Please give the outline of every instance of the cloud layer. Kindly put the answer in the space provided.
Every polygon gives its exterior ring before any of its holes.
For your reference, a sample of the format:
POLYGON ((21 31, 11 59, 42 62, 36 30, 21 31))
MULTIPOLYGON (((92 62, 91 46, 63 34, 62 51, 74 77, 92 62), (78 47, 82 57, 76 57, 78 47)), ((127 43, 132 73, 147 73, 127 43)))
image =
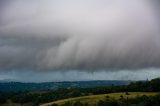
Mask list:
POLYGON ((160 33, 158 4, 159 2, 148 0, 134 0, 130 1, 126 0, 119 0, 115 1, 109 0, 82 0, 76 1, 72 0, 68 1, 62 0, 43 0, 25 1, 15 0, 14 2, 7 0, 6 1, 2 0, 3 6, 0 12, 1 15, 0 20, 0 70, 71 70, 105 70, 138 69, 154 67, 159 69, 160 65, 160 33))

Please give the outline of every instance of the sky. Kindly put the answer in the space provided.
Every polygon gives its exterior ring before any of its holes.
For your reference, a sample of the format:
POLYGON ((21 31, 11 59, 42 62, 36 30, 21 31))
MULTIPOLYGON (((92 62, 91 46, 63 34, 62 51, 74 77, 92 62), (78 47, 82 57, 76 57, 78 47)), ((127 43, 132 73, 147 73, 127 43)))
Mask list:
POLYGON ((86 80, 139 80, 155 78, 160 76, 160 20, 159 22, 160 15, 159 8, 160 2, 157 0, 83 0, 25 0, 1 0, 0 3, 0 80, 7 79, 12 79, 20 81, 29 82, 59 81, 86 80))

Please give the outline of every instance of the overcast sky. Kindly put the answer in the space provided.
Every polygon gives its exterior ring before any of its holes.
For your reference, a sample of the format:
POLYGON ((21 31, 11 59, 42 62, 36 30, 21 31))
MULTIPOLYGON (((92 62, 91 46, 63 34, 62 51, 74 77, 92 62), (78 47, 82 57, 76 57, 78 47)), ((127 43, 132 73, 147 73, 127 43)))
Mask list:
POLYGON ((1 0, 0 3, 0 79, 16 79, 22 81, 52 81, 75 80, 110 79, 115 79, 134 80, 158 77, 160 74, 160 23, 159 0, 82 0, 13 0, 1 0), (31 76, 32 74, 32 78, 27 78, 31 76))

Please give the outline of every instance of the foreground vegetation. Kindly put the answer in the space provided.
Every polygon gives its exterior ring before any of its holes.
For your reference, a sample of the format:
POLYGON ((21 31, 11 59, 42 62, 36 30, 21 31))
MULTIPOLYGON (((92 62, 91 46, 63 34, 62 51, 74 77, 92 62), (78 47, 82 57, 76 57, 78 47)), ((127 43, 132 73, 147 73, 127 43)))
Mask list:
POLYGON ((62 104, 58 104, 56 103, 49 105, 45 105, 48 106, 160 106, 160 95, 150 96, 142 95, 144 96, 137 96, 134 98, 135 97, 131 98, 127 97, 128 98, 124 98, 122 94, 119 99, 111 98, 109 96, 105 96, 107 97, 103 100, 99 100, 98 102, 94 101, 96 102, 91 101, 89 102, 72 101, 68 101, 62 104))
POLYGON ((71 105, 75 104, 80 103, 84 105, 84 104, 88 104, 89 106, 93 106, 101 103, 107 101, 105 100, 111 101, 115 100, 114 102, 118 100, 124 99, 122 100, 129 99, 135 99, 135 98, 144 96, 144 95, 148 97, 153 96, 154 96, 158 93, 152 92, 126 92, 124 93, 113 93, 107 94, 95 95, 87 96, 72 98, 61 100, 60 100, 53 102, 41 105, 42 106, 52 106, 54 103, 54 105, 56 104, 62 106, 69 106, 69 104, 71 105))
MULTIPOLYGON (((16 92, 4 92, 0 91, 0 106, 35 106, 39 106, 39 104, 42 104, 64 99, 77 97, 94 95, 107 94, 111 93, 124 92, 159 92, 160 90, 160 78, 159 78, 148 81, 143 81, 133 82, 128 85, 115 86, 113 85, 109 87, 105 87, 87 88, 63 88, 55 90, 37 91, 32 92, 30 91, 26 91, 20 92, 22 91, 16 92), (8 104, 14 104, 11 105, 8 104), (3 105, 4 104, 6 105, 3 105)), ((145 95, 149 98, 149 101, 154 101, 154 97, 150 97, 150 95, 144 94, 145 95)), ((127 96, 133 96, 133 95, 137 97, 138 94, 136 95, 132 94, 127 96)), ((116 98, 116 96, 113 100, 118 102, 116 98)), ((122 101, 125 101, 126 98, 122 98, 125 99, 122 101)), ((102 99, 103 102, 106 100, 102 99)), ((76 104, 75 106, 80 106, 76 104)), ((117 97, 120 97, 119 94, 117 97)), ((92 102, 93 101, 95 101, 93 98, 92 102)), ((109 98, 112 98, 112 96, 110 95, 111 97, 109 98)), ((95 98, 93 97, 95 96, 91 96, 91 97, 95 98)), ((133 98, 129 98, 127 99, 131 99, 133 98)), ((122 95, 123 97, 125 96, 123 95, 122 95)), ((100 102, 98 101, 96 101, 96 102, 100 102)), ((106 105, 109 106, 111 105, 106 105)), ((119 100, 119 98, 117 99, 119 100)), ((122 102, 121 100, 120 102, 122 102)))

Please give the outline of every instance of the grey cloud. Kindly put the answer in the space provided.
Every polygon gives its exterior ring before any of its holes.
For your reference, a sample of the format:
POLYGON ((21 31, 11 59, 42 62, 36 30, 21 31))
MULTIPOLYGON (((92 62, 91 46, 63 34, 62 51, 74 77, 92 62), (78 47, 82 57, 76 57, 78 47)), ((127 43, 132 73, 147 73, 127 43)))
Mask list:
POLYGON ((40 0, 29 1, 25 1, 16 0, 15 2, 11 2, 5 5, 0 13, 4 15, 0 19, 0 70, 14 70, 12 69, 20 70, 26 69, 33 70, 95 70, 107 70, 136 69, 149 68, 151 67, 160 68, 160 47, 159 17, 159 13, 155 4, 155 1, 145 0, 131 0, 133 1, 121 0, 114 1, 108 0, 96 0, 92 1, 88 0, 76 1, 72 0, 68 1, 48 0, 44 1, 40 0))

